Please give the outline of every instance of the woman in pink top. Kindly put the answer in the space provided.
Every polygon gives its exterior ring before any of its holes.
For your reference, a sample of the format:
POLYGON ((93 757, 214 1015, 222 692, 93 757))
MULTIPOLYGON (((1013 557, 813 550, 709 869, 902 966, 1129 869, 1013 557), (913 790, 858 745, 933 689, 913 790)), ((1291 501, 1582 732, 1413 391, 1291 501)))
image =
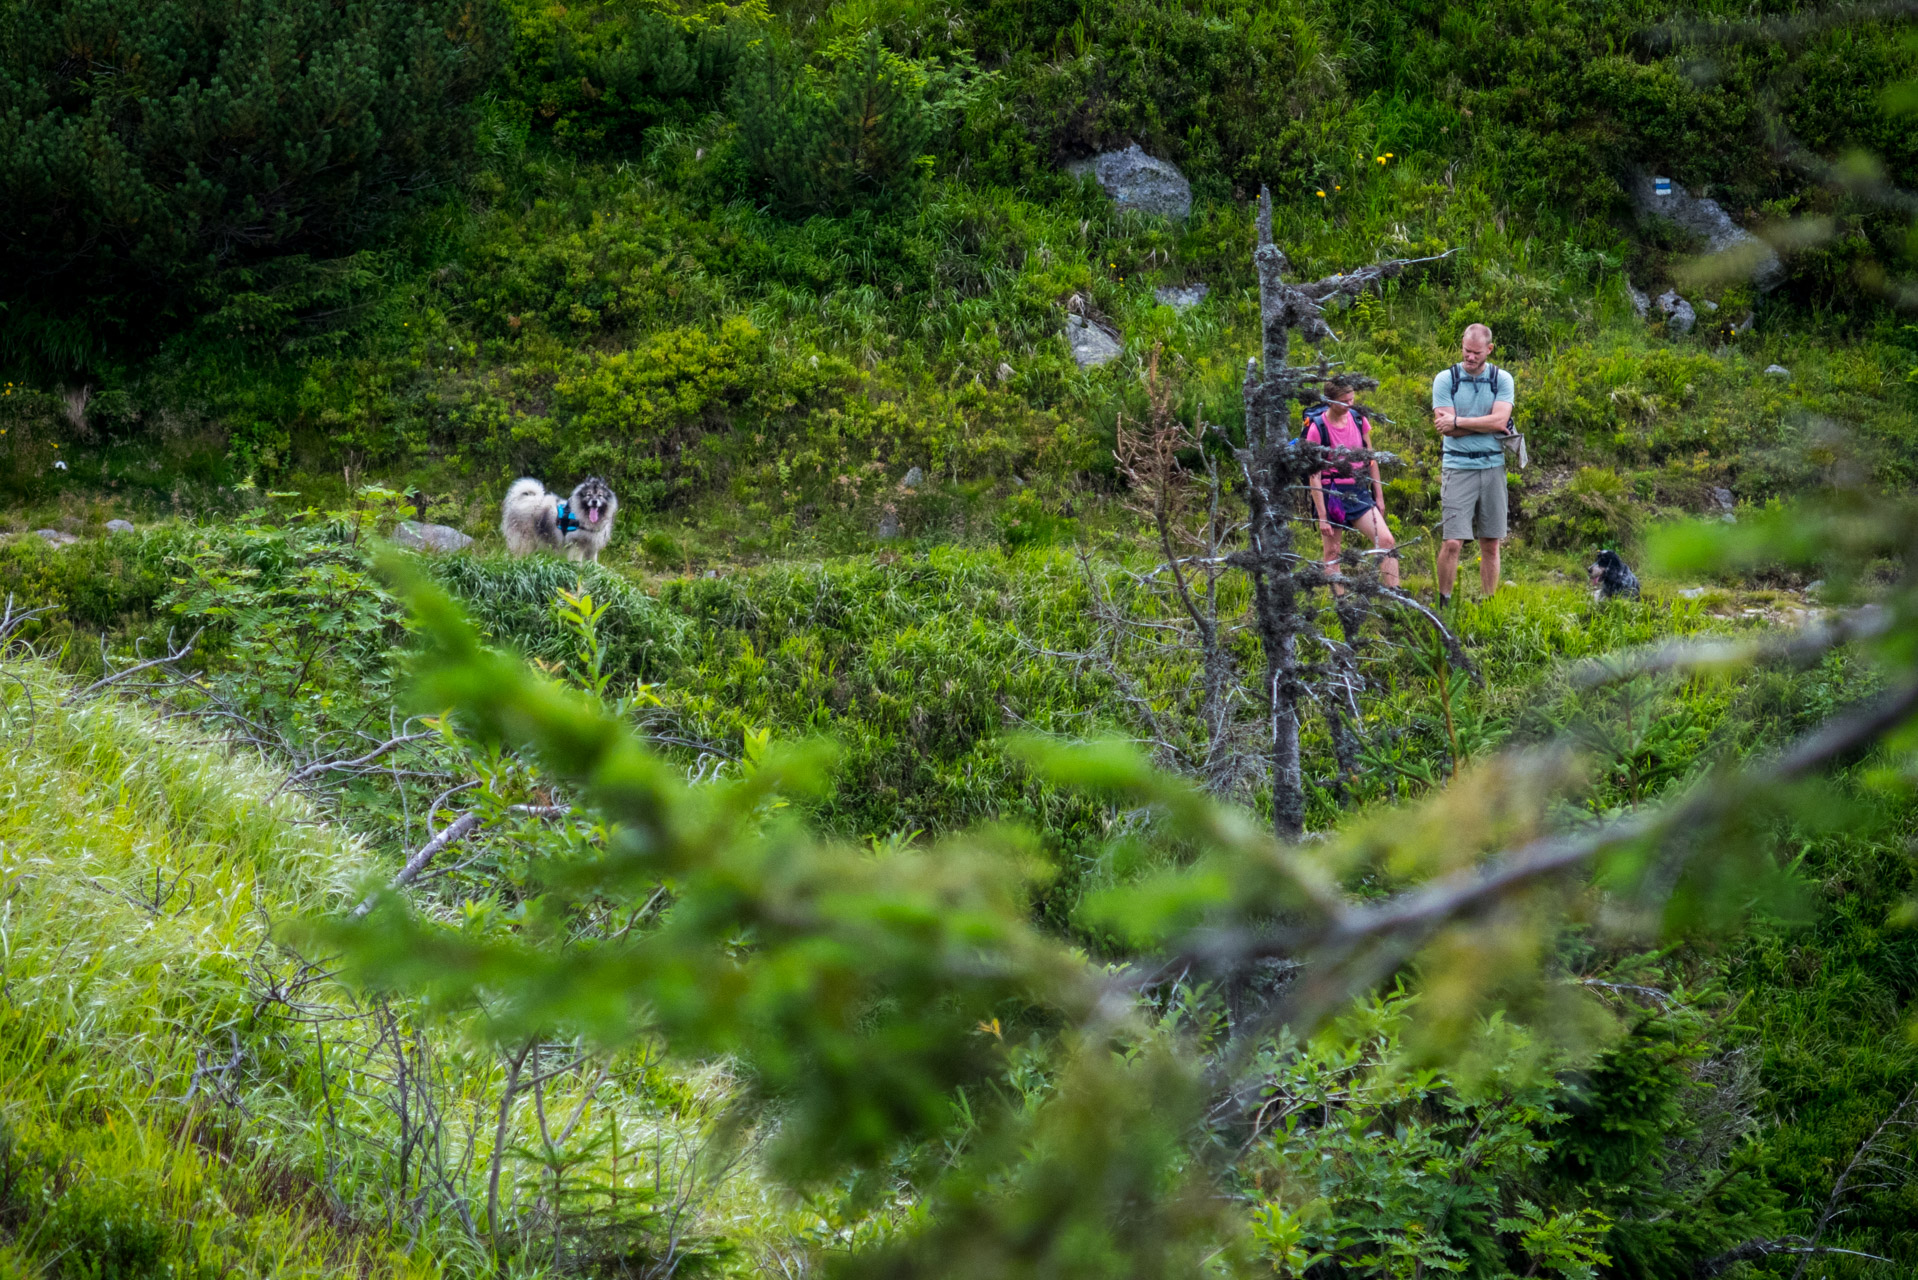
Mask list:
MULTIPOLYGON (((1382 481, 1376 459, 1361 464, 1355 461, 1334 462, 1309 477, 1311 499, 1322 540, 1328 573, 1337 575, 1343 530, 1350 528, 1367 537, 1374 549, 1390 552, 1396 544, 1384 518, 1382 481)), ((1306 412, 1305 440, 1336 449, 1370 449, 1370 423, 1351 408, 1357 389, 1340 375, 1329 379, 1323 392, 1328 406, 1306 412)), ((1381 560, 1381 579, 1387 587, 1399 586, 1398 558, 1388 555, 1381 560)))

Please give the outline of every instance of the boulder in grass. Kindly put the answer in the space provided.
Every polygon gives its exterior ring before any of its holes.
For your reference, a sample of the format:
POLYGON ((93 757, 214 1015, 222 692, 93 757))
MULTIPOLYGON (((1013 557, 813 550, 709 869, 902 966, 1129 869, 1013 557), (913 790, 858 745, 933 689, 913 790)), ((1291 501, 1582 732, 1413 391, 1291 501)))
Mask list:
POLYGON ((135 532, 135 525, 123 519, 114 519, 106 522, 105 529, 110 533, 130 533, 135 532))
POLYGON ((1160 304, 1168 306, 1177 311, 1182 311, 1197 305, 1205 299, 1209 292, 1209 285, 1204 282, 1197 282, 1188 284, 1175 286, 1161 286, 1155 290, 1155 297, 1160 304))
POLYGON ((1147 154, 1135 143, 1123 150, 1107 152, 1067 164, 1066 171, 1076 176, 1092 175, 1120 208, 1177 219, 1185 218, 1191 209, 1191 190, 1189 182, 1175 165, 1147 154))
POLYGON ((1076 314, 1067 314, 1066 319, 1066 334, 1075 362, 1082 368, 1102 366, 1121 355, 1124 348, 1118 340, 1099 326, 1076 314))
POLYGON ((410 549, 429 552, 448 553, 460 551, 472 544, 472 538, 448 526, 405 520, 398 523, 393 534, 393 541, 410 549))
POLYGON ((43 528, 34 532, 54 548, 61 548, 74 544, 80 540, 74 535, 49 528, 43 528))
POLYGON ((1691 332, 1696 322, 1696 313, 1688 301, 1674 291, 1668 291, 1656 298, 1656 304, 1665 316, 1668 329, 1673 333, 1686 334, 1691 332))

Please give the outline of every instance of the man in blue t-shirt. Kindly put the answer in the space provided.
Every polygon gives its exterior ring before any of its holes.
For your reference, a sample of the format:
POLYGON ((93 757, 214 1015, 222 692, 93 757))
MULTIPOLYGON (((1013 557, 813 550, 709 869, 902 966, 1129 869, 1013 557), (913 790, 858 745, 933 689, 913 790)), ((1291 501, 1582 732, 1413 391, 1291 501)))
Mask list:
POLYGON ((1496 592, 1500 573, 1500 541, 1507 533, 1505 451, 1498 437, 1509 435, 1515 388, 1511 374, 1488 363, 1494 346, 1492 332, 1483 324, 1468 325, 1462 337, 1462 362, 1438 373, 1431 390, 1435 424, 1442 437, 1442 543, 1438 563, 1439 605, 1449 605, 1464 540, 1476 538, 1481 548, 1481 594, 1488 598, 1496 592))

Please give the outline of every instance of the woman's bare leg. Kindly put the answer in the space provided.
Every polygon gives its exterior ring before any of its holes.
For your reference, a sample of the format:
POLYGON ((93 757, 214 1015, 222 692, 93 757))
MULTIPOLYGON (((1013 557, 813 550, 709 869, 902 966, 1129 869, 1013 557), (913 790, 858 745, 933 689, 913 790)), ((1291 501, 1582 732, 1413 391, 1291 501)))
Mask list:
MULTIPOLYGON (((1357 527, 1371 542, 1374 549, 1388 551, 1395 549, 1396 542, 1378 508, 1370 508, 1362 514, 1357 522, 1357 527)), ((1399 562, 1395 554, 1381 557, 1381 580, 1385 586, 1396 589, 1400 585, 1399 562)))
MULTIPOLYGON (((1321 532, 1322 547, 1325 570, 1328 576, 1335 577, 1339 575, 1339 559, 1342 547, 1342 531, 1339 525, 1333 525, 1330 532, 1321 532)), ((1342 588, 1334 587, 1335 594, 1343 594, 1342 588)))

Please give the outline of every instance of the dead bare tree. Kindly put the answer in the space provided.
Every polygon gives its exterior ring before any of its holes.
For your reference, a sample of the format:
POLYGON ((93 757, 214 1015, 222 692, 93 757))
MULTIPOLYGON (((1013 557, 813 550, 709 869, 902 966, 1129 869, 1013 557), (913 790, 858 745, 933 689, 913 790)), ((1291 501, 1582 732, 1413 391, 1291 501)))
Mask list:
MULTIPOLYGON (((1324 308, 1432 258, 1393 260, 1300 285, 1285 283, 1286 258, 1271 240, 1271 194, 1262 190, 1255 255, 1261 287, 1262 352, 1247 363, 1243 444, 1197 415, 1189 428, 1174 411, 1154 353, 1147 370, 1147 412, 1142 425, 1119 424, 1114 458, 1132 493, 1128 506, 1152 528, 1163 563, 1131 580, 1161 597, 1163 619, 1141 619, 1112 603, 1086 564, 1096 636, 1088 651, 1046 654, 1095 665, 1107 674, 1150 738, 1161 763, 1198 775, 1214 794, 1229 794, 1257 774, 1269 774, 1275 831, 1285 841, 1303 835, 1307 798, 1300 721, 1308 703, 1321 711, 1336 765, 1326 784, 1342 799, 1362 768, 1364 669, 1375 642, 1364 630, 1367 619, 1387 609, 1434 630, 1456 665, 1473 670, 1460 644, 1433 612, 1381 580, 1380 553, 1344 548, 1335 567, 1293 548, 1300 496, 1310 477, 1332 463, 1347 465, 1393 460, 1382 450, 1336 448, 1288 438, 1291 413, 1327 404, 1323 394, 1336 366, 1322 356, 1309 366, 1288 363, 1293 329, 1316 346, 1332 339, 1324 308), (1130 645, 1190 648, 1199 654, 1194 699, 1198 744, 1182 746, 1151 699, 1127 676, 1119 654, 1130 645), (1245 682, 1230 639, 1248 625, 1257 636, 1265 659, 1260 679, 1262 723, 1256 730, 1241 713, 1245 682), (1250 577, 1253 603, 1244 623, 1221 616, 1220 580, 1234 570, 1250 577), (1221 445, 1238 464, 1238 485, 1228 485, 1216 464, 1221 445), (1320 623, 1328 606, 1339 625, 1336 637, 1320 623), (1265 740, 1263 764, 1250 758, 1253 738, 1265 740), (1203 479, 1180 458, 1198 457, 1203 479), (1231 510, 1235 498, 1245 501, 1244 515, 1231 510)), ((1369 392, 1377 381, 1347 373, 1342 383, 1369 392)), ((1362 403, 1355 407, 1373 422, 1390 420, 1362 403)))
MULTIPOLYGON (((1334 449, 1287 437, 1292 404, 1309 409, 1326 403, 1322 394, 1333 367, 1323 356, 1311 366, 1288 363, 1293 330, 1317 347, 1336 338, 1324 318, 1324 305, 1338 298, 1350 298, 1426 259, 1396 259, 1299 285, 1284 281, 1288 260, 1272 240, 1270 192, 1261 188, 1254 259, 1260 282, 1262 357, 1249 359, 1244 385, 1245 439, 1231 448, 1241 470, 1248 509, 1248 546, 1232 553, 1226 561, 1252 577, 1253 623, 1265 657, 1264 686, 1269 717, 1273 825, 1281 840, 1296 840, 1303 834, 1306 805, 1299 722, 1302 701, 1313 696, 1330 707, 1331 734, 1343 773, 1355 768, 1358 695, 1362 684, 1353 644, 1361 608, 1386 601, 1416 610, 1437 630, 1460 664, 1471 665, 1454 637, 1430 611, 1382 583, 1363 557, 1353 555, 1335 579, 1317 557, 1295 553, 1292 527, 1297 495, 1311 476, 1335 461, 1365 462, 1391 459, 1381 451, 1334 449), (1346 642, 1342 648, 1318 628, 1312 593, 1336 585, 1347 593, 1339 609, 1346 642), (1317 670, 1301 659, 1301 643, 1319 641, 1333 657, 1317 670), (1323 696, 1314 690, 1314 677, 1327 687, 1323 696)), ((1358 410, 1375 421, 1384 416, 1361 404, 1358 410)))
MULTIPOLYGON (((1225 485, 1215 458, 1205 451, 1202 418, 1188 428, 1174 410, 1171 391, 1159 374, 1159 352, 1155 350, 1147 363, 1147 416, 1137 428, 1119 421, 1114 459, 1131 492, 1126 507, 1149 523, 1165 561, 1149 573, 1128 573, 1135 586, 1161 596, 1165 621, 1145 622, 1121 610, 1100 591, 1089 560, 1082 556, 1095 615, 1103 625, 1103 634, 1120 636, 1146 629, 1159 633, 1143 642, 1160 647, 1196 651, 1200 661, 1194 685, 1198 744, 1164 763, 1198 775, 1213 794, 1233 795, 1263 772, 1243 713, 1245 691, 1230 639, 1241 627, 1222 614, 1221 581, 1228 571, 1226 558, 1241 529, 1228 512, 1225 485), (1181 455, 1196 455, 1204 469, 1202 478, 1180 463, 1181 455)), ((1123 687, 1124 673, 1115 662, 1108 664, 1123 687)))

